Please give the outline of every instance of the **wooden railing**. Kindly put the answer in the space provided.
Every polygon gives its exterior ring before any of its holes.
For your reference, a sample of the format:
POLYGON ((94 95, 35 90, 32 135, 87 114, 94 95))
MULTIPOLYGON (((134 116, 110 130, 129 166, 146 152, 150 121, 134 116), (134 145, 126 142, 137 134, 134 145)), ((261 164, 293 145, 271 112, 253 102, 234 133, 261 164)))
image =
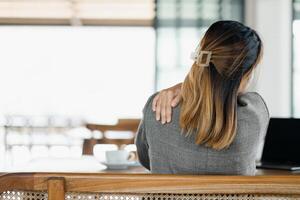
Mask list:
POLYGON ((253 176, 205 176, 183 175, 167 175, 145 174, 115 174, 93 173, 13 173, 9 174, 1 174, 0 179, 0 199, 31 199, 36 200, 47 199, 51 200, 78 199, 76 196, 80 196, 80 200, 89 199, 125 199, 149 199, 154 200, 173 199, 195 199, 199 200, 204 199, 223 199, 230 200, 241 199, 245 200, 256 199, 262 199, 266 200, 271 199, 300 199, 300 175, 295 175, 253 176))

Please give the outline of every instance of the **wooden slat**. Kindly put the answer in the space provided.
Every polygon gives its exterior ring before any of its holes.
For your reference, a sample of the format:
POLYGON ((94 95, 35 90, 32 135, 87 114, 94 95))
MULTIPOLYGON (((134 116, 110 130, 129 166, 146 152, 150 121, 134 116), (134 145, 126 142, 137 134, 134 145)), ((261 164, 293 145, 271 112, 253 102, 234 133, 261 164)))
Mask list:
POLYGON ((21 25, 25 24, 34 25, 70 25, 74 19, 77 20, 81 20, 79 24, 88 25, 97 25, 128 26, 152 26, 155 15, 155 4, 153 0, 125 0, 111 1, 107 0, 103 1, 95 0, 49 0, 0 0, 0 24, 12 24, 21 25))
POLYGON ((65 192, 93 192, 116 193, 202 193, 225 194, 296 194, 300 195, 300 175, 289 175, 283 176, 279 175, 267 176, 221 176, 217 175, 213 176, 174 175, 142 174, 124 174, 86 173, 25 173, 21 174, 7 174, 0 177, 0 192, 16 189, 21 190, 47 190, 47 182, 50 177, 60 177, 65 179, 65 192))
MULTIPOLYGON (((0 18, 0 25, 71 25, 71 23, 70 19, 64 18, 2 18, 4 17, 0 18)), ((153 26, 154 21, 152 20, 140 19, 81 19, 80 21, 82 25, 90 25, 109 26, 153 26)))
POLYGON ((136 132, 138 128, 139 122, 140 124, 140 119, 119 119, 118 123, 114 125, 110 125, 92 124, 90 123, 86 124, 86 127, 91 130, 97 130, 102 132, 111 131, 129 131, 136 132))
POLYGON ((47 188, 48 190, 48 200, 64 200, 65 198, 65 183, 63 178, 51 178, 49 179, 48 180, 47 188))

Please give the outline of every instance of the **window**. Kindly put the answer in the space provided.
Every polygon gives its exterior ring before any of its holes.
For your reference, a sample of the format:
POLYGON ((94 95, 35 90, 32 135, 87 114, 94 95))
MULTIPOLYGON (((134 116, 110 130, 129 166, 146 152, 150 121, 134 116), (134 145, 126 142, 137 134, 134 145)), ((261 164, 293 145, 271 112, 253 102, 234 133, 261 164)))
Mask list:
POLYGON ((300 59, 298 55, 300 55, 300 0, 294 0, 294 11, 293 30, 293 87, 293 113, 295 117, 300 117, 300 103, 299 105, 300 99, 300 89, 299 91, 300 85, 300 59))
POLYGON ((0 90, 2 94, 0 100, 0 168, 14 170, 13 166, 26 171, 24 165, 39 157, 75 157, 82 154, 82 138, 96 137, 96 133, 91 132, 83 128, 76 128, 71 130, 73 121, 77 125, 83 119, 93 123, 114 123, 119 118, 139 118, 142 114, 142 109, 147 99, 154 89, 155 78, 155 31, 153 25, 154 14, 154 0, 124 0, 120 1, 102 0, 45 0, 41 1, 33 0, 0 0, 0 55, 0 90))
MULTIPOLYGON (((31 126, 34 116, 50 116, 57 121, 60 116, 75 118, 81 118, 93 123, 114 123, 119 118, 139 118, 142 114, 142 109, 149 95, 154 91, 154 57, 155 33, 153 27, 116 27, 84 26, 80 27, 62 26, 0 26, 0 52, 1 56, 0 65, 0 90, 2 94, 0 100, 0 113, 6 117, 18 115, 29 117, 31 126)), ((6 138, 3 133, 7 133, 7 129, 1 128, 7 121, 1 121, 0 115, 0 161, 0 169, 19 169, 37 156, 72 156, 81 155, 82 138, 87 135, 85 130, 73 129, 76 134, 58 133, 52 131, 50 135, 47 128, 33 133, 31 129, 17 129, 18 132, 9 131, 6 138), (8 150, 3 143, 11 144, 8 150), (28 141, 33 146, 29 148, 28 141)), ((70 124, 63 122, 62 127, 70 124)), ((37 126, 41 125, 41 121, 37 121, 37 126)), ((43 127, 49 122, 42 122, 43 127)))
POLYGON ((1 68, 0 79, 0 90, 2 94, 0 100, 0 114, 42 115, 56 115, 79 116, 98 123, 111 122, 123 117, 141 117, 141 111, 149 95, 153 92, 154 80, 154 65, 155 33, 153 27, 111 27, 89 26, 76 27, 66 26, 0 26, 0 41, 1 45, 0 50, 1 59, 0 64, 1 68))
POLYGON ((244 0, 191 0, 187 1, 181 0, 162 0, 157 2, 157 16, 155 24, 157 29, 157 88, 160 89, 168 87, 183 80, 187 73, 192 63, 190 56, 191 52, 195 49, 200 40, 200 39, 210 24, 211 24, 215 21, 223 19, 230 19, 239 21, 243 21, 243 8, 244 0))

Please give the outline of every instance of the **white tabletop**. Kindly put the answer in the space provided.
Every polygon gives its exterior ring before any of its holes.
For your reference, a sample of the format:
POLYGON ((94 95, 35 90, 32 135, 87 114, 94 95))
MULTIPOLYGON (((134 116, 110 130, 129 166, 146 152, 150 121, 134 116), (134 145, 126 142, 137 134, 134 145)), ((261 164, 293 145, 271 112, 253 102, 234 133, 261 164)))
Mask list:
POLYGON ((25 164, 11 167, 5 169, 0 171, 9 172, 99 172, 105 170, 107 167, 99 162, 97 160, 94 156, 81 156, 83 157, 73 158, 53 158, 49 157, 45 158, 40 158, 34 159, 29 162, 25 164))

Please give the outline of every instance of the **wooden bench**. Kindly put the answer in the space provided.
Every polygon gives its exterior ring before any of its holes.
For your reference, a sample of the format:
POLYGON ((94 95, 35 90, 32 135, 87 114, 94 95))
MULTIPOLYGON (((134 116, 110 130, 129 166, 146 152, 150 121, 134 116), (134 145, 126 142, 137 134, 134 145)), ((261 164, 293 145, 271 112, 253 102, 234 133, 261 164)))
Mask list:
POLYGON ((88 173, 9 173, 0 175, 0 199, 11 200, 15 199, 22 200, 55 200, 72 199, 89 200, 93 199, 110 200, 238 200, 292 200, 300 199, 300 175, 278 175, 256 176, 227 176, 211 175, 212 176, 181 175, 134 174, 88 173))

